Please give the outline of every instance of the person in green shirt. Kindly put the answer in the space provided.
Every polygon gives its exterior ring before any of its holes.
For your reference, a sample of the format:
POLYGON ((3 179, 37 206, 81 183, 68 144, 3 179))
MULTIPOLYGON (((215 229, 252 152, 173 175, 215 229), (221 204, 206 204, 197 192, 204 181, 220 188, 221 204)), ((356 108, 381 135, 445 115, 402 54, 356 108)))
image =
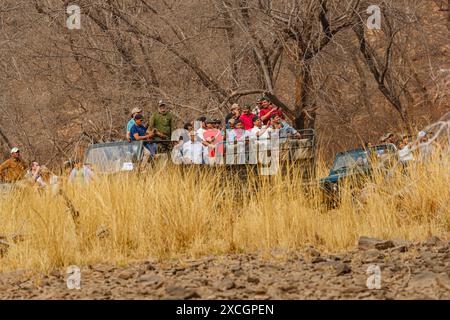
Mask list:
MULTIPOLYGON (((174 126, 173 116, 168 110, 167 105, 163 101, 159 101, 158 106, 158 111, 151 114, 148 127, 151 131, 151 129, 156 129, 155 133, 158 138, 162 140, 170 140, 174 126)), ((161 151, 168 151, 170 143, 161 143, 160 146, 161 151)))

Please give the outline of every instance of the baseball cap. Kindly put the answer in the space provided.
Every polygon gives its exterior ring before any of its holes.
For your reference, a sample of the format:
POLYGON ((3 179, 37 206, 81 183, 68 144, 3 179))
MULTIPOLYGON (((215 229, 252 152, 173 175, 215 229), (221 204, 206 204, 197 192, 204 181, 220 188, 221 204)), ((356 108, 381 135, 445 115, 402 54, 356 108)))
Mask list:
POLYGON ((209 124, 214 123, 215 123, 213 119, 209 118, 206 118, 205 123, 211 123, 209 124))
POLYGON ((418 134, 418 138, 422 138, 426 136, 426 132, 424 131, 420 131, 418 134))
POLYGON ((163 100, 159 100, 158 105, 159 106, 166 106, 166 104, 163 100))
POLYGON ((19 148, 15 147, 12 148, 10 153, 16 153, 20 151, 19 148))
POLYGON ((142 109, 138 107, 134 108, 133 108, 131 112, 132 115, 138 113, 142 112, 142 109))
POLYGON ((216 118, 212 119, 213 123, 217 124, 221 124, 222 121, 220 119, 216 118))

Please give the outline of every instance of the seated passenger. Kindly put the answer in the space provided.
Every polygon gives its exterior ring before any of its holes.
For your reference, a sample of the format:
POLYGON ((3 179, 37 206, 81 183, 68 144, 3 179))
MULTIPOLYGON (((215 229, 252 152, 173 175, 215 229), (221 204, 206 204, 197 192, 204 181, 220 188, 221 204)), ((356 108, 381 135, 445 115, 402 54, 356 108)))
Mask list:
POLYGON ((202 164, 204 163, 203 159, 204 149, 203 144, 199 141, 197 141, 195 132, 190 130, 189 135, 191 140, 183 144, 182 149, 182 155, 183 163, 188 164, 202 164))
POLYGON ((223 135, 220 129, 216 129, 216 120, 210 119, 209 118, 205 120, 206 125, 206 129, 203 135, 203 139, 202 143, 206 149, 207 157, 207 162, 210 164, 215 163, 216 157, 222 157, 224 148, 223 143, 223 135))
POLYGON ((295 138, 297 139, 301 139, 301 134, 295 129, 291 126, 285 121, 281 119, 281 118, 278 114, 274 114, 271 119, 272 125, 274 130, 279 130, 279 134, 280 140, 285 140, 289 137, 295 138))
POLYGON ((72 183, 82 183, 87 184, 91 182, 94 179, 95 175, 91 168, 88 164, 83 164, 79 162, 75 166, 71 172, 69 176, 69 182, 72 183))
POLYGON ((144 154, 143 163, 147 163, 150 158, 154 158, 156 151, 155 145, 147 142, 155 136, 155 131, 153 130, 147 133, 147 129, 143 123, 143 116, 138 113, 135 117, 135 125, 133 125, 130 131, 131 135, 131 141, 144 141, 144 154))
POLYGON ((126 128, 126 138, 128 142, 131 142, 131 136, 130 131, 132 127, 135 123, 134 119, 135 115, 140 114, 142 115, 142 109, 140 108, 134 108, 131 112, 131 118, 128 122, 126 128))
POLYGON ((35 185, 43 188, 47 186, 41 174, 41 167, 38 162, 34 161, 31 164, 31 169, 28 170, 25 176, 25 178, 32 184, 30 185, 35 185))

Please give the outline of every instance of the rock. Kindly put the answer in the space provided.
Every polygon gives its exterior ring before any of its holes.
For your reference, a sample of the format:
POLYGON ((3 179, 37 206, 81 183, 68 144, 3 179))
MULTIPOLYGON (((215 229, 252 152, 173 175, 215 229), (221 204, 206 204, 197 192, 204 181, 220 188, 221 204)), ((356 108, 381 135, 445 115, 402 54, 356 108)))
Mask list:
POLYGON ((311 261, 311 263, 315 264, 323 262, 326 262, 327 260, 321 257, 314 257, 311 261))
POLYGON ((411 242, 409 241, 404 240, 400 239, 393 239, 392 241, 395 247, 400 247, 402 246, 409 247, 411 246, 411 242))
POLYGON ((147 261, 144 265, 144 269, 148 271, 152 271, 156 269, 152 263, 148 262, 147 261))
POLYGON ((216 286, 219 289, 223 291, 226 291, 235 288, 235 284, 231 279, 227 279, 227 278, 223 280, 216 286))
POLYGON ((426 252, 421 253, 421 257, 424 261, 428 262, 432 262, 432 261, 435 256, 436 255, 430 252, 426 251, 426 252))
POLYGON ((350 273, 351 271, 351 267, 345 263, 338 263, 336 266, 336 275, 339 276, 350 273))
POLYGON ((408 251, 408 247, 404 245, 400 245, 402 246, 397 246, 389 250, 391 252, 393 252, 404 253, 408 251))
POLYGON ((307 252, 309 256, 314 257, 320 257, 321 255, 321 253, 313 247, 309 247, 306 251, 307 252))
POLYGON ((236 277, 240 277, 245 275, 246 273, 242 270, 237 270, 239 271, 235 271, 234 274, 236 277))
POLYGON ((424 272, 414 275, 410 280, 407 286, 411 289, 423 289, 423 288, 432 286, 436 284, 437 274, 428 271, 424 271, 424 272))
POLYGON ((137 281, 143 283, 144 283, 147 285, 155 285, 161 283, 162 283, 162 278, 156 275, 143 275, 139 277, 137 281))
POLYGON ((125 280, 128 280, 132 278, 135 274, 134 272, 125 270, 126 271, 121 272, 118 276, 118 278, 125 280))
POLYGON ((241 265, 235 265, 231 267, 231 270, 234 274, 234 272, 241 271, 242 269, 241 265))
POLYGON ((249 283, 258 284, 260 282, 259 278, 250 276, 249 277, 248 275, 247 280, 249 283))
POLYGON ((358 243, 358 247, 360 250, 364 250, 373 249, 383 250, 394 247, 395 246, 393 242, 394 241, 387 240, 387 241, 374 238, 371 238, 363 236, 359 238, 358 243))
POLYGON ((185 299, 200 298, 200 296, 197 291, 191 289, 187 289, 182 287, 175 286, 171 286, 166 289, 166 293, 176 299, 185 299))
POLYGON ((447 253, 449 250, 449 246, 443 245, 445 246, 440 246, 437 250, 438 253, 447 253))
POLYGON ((294 285, 288 284, 287 285, 283 285, 279 287, 280 290, 284 292, 288 292, 289 293, 297 291, 298 288, 294 285))
POLYGON ((368 262, 374 262, 380 259, 382 259, 384 258, 384 254, 380 253, 379 251, 375 249, 371 249, 363 252, 362 257, 363 261, 368 262))
POLYGON ((439 237, 433 236, 429 238, 428 238, 426 242, 427 245, 430 246, 434 246, 438 245, 442 243, 441 239, 437 238, 439 237))

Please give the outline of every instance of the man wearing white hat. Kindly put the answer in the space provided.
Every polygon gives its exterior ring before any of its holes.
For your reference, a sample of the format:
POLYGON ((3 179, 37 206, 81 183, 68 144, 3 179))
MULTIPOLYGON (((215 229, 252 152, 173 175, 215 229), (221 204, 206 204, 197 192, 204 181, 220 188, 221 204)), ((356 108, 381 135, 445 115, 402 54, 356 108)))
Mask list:
POLYGON ((19 148, 15 147, 10 151, 11 157, 0 165, 0 180, 7 182, 14 182, 20 180, 25 176, 26 172, 26 167, 25 163, 20 156, 20 152, 19 148))
POLYGON ((135 125, 134 117, 138 114, 142 114, 142 109, 137 107, 135 108, 133 108, 131 112, 131 118, 128 122, 126 128, 126 135, 127 141, 131 142, 131 138, 130 133, 131 128, 135 125))

